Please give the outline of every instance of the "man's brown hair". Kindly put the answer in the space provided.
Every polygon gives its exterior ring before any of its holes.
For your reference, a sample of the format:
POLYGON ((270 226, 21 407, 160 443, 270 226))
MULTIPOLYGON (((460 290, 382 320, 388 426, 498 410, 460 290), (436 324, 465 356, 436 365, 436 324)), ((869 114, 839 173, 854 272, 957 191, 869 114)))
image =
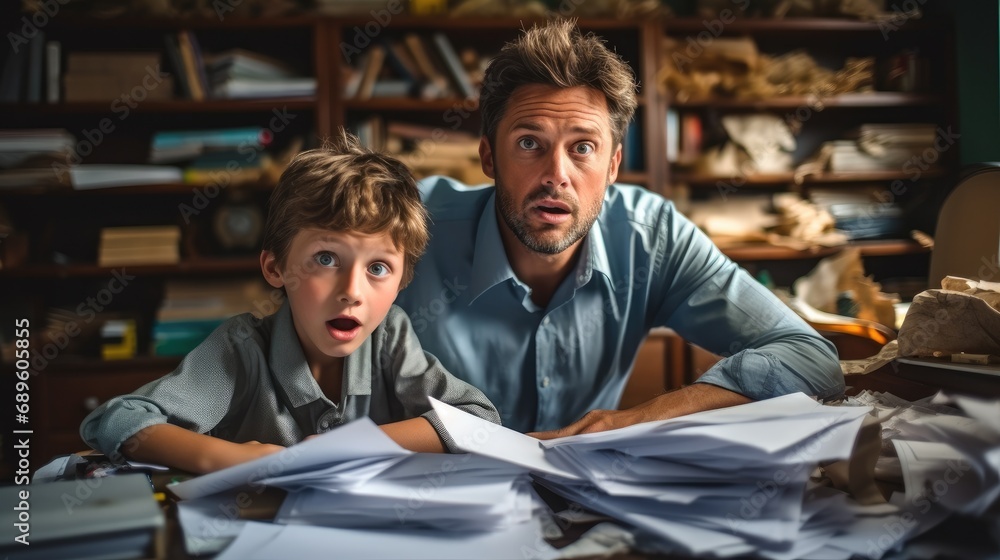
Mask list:
POLYGON ((273 253, 279 265, 283 266, 293 237, 302 229, 315 228, 341 232, 372 234, 388 232, 394 243, 405 255, 405 267, 400 287, 404 287, 412 280, 417 262, 424 251, 428 240, 427 215, 414 179, 408 168, 396 159, 363 147, 356 136, 343 130, 321 148, 303 152, 297 155, 282 174, 270 198, 262 248, 273 253))
POLYGON ((626 129, 634 114, 637 103, 635 74, 629 65, 607 47, 602 40, 592 33, 582 34, 573 20, 558 20, 541 27, 536 26, 526 31, 517 39, 506 44, 486 68, 480 100, 483 133, 491 144, 495 144, 497 127, 506 110, 507 101, 518 87, 531 84, 540 84, 566 88, 580 86, 588 86, 602 92, 607 101, 614 145, 621 143, 626 129))

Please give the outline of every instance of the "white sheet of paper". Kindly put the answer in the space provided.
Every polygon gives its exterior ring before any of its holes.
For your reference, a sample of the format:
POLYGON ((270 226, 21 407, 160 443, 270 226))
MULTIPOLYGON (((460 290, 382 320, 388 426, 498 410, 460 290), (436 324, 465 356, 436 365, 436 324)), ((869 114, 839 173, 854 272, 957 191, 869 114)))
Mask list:
POLYGON ((191 499, 208 495, 244 485, 258 485, 266 478, 293 474, 301 472, 306 473, 317 468, 329 466, 335 463, 373 457, 400 457, 411 453, 396 444, 366 416, 330 431, 299 443, 274 454, 172 485, 167 487, 181 499, 191 499))
POLYGON ((429 398, 431 403, 449 434, 460 448, 464 451, 490 457, 518 465, 530 470, 578 480, 578 475, 553 462, 546 457, 544 449, 539 445, 539 440, 482 419, 433 398, 429 398))
POLYGON ((411 530, 407 531, 350 529, 317 527, 302 525, 280 525, 249 522, 234 542, 218 556, 215 560, 274 560, 280 558, 314 558, 320 556, 342 558, 405 558, 413 560, 466 560, 472 558, 483 560, 508 560, 512 558, 531 558, 541 560, 558 557, 558 551, 545 542, 540 525, 535 521, 514 525, 501 531, 448 533, 430 530, 411 530))

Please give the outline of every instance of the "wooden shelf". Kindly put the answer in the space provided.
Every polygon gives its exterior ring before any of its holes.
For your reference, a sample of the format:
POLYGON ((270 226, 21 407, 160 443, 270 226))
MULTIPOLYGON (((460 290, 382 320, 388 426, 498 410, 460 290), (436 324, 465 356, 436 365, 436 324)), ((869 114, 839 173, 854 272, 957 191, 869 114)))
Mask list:
POLYGON ((131 265, 104 267, 93 264, 58 265, 54 264, 29 264, 14 268, 0 270, 0 277, 15 278, 60 278, 106 276, 117 270, 123 270, 130 274, 145 276, 167 275, 174 276, 230 273, 259 271, 260 264, 258 257, 240 257, 236 258, 224 258, 193 260, 170 265, 131 265))
POLYGON ((719 247, 725 254, 735 261, 790 260, 826 257, 837 253, 848 247, 859 248, 862 257, 878 257, 926 253, 930 250, 911 240, 875 240, 851 242, 847 245, 838 247, 823 247, 812 250, 798 250, 790 248, 764 244, 753 244, 719 247))
POLYGON ((362 100, 356 99, 345 99, 343 103, 346 110, 424 112, 441 112, 449 110, 460 110, 469 112, 478 110, 478 99, 442 98, 443 99, 422 100, 417 98, 403 97, 387 97, 383 98, 374 98, 362 100))
POLYGON ((761 110, 766 109, 795 109, 801 107, 807 107, 815 110, 824 109, 914 107, 928 106, 926 107, 941 106, 946 102, 945 96, 936 94, 925 94, 890 92, 871 92, 867 93, 850 93, 824 97, 816 95, 787 96, 757 99, 717 97, 683 100, 667 100, 668 105, 681 108, 700 108, 715 107, 729 109, 761 110))
MULTIPOLYGON (((727 35, 776 33, 796 35, 823 33, 834 33, 840 35, 852 32, 883 34, 884 26, 874 22, 843 18, 824 18, 790 17, 781 19, 769 18, 741 18, 724 24, 723 34, 727 35)), ((709 31, 707 19, 682 17, 665 19, 663 25, 667 34, 688 34, 709 31)), ((940 28, 940 24, 926 20, 918 20, 910 19, 898 26, 894 24, 894 28, 898 27, 897 31, 922 31, 940 28)))
MULTIPOLYGON (((123 103, 120 107, 127 108, 130 112, 149 113, 214 113, 225 112, 229 113, 270 111, 275 109, 298 110, 314 110, 318 105, 316 97, 280 97, 260 99, 212 99, 204 101, 196 101, 183 99, 164 101, 146 101, 130 107, 123 103)), ((108 113, 109 102, 64 102, 51 104, 45 103, 30 103, 0 104, 6 110, 21 112, 26 111, 39 114, 93 114, 108 113)))
POLYGON ((242 17, 231 15, 224 17, 220 16, 215 18, 205 17, 155 17, 127 16, 102 18, 82 16, 78 17, 50 18, 50 25, 57 29, 103 28, 116 29, 128 28, 137 29, 153 29, 172 30, 188 28, 194 29, 235 28, 279 28, 312 27, 322 20, 322 16, 310 15, 268 17, 242 17))
MULTIPOLYGON (((167 194, 192 195, 195 191, 214 187, 209 183, 204 184, 171 183, 167 184, 157 184, 99 188, 75 189, 64 186, 42 186, 4 189, 0 189, 0 197, 23 196, 66 196, 137 195, 167 194)), ((265 191, 273 189, 275 184, 271 182, 256 182, 252 183, 236 183, 214 186, 229 189, 246 189, 260 191, 265 191)), ((220 171, 221 175, 226 171, 220 171)))
MULTIPOLYGON (((738 188, 742 186, 771 186, 794 184, 795 180, 793 172, 781 173, 749 175, 744 177, 734 177, 679 173, 670 178, 672 184, 684 183, 694 187, 716 186, 720 183, 738 188)), ((853 172, 830 172, 804 176, 802 184, 876 182, 898 180, 914 180, 913 173, 900 170, 889 170, 887 171, 853 172)), ((945 170, 938 168, 929 168, 921 172, 920 178, 934 178, 944 176, 945 170)))
MULTIPOLYGON (((89 373, 99 373, 123 370, 163 370, 167 372, 173 370, 180 362, 183 356, 156 356, 144 355, 129 359, 111 360, 106 360, 96 357, 91 357, 71 355, 60 355, 55 359, 49 362, 45 368, 45 372, 56 372, 67 371, 84 374, 89 373)), ((14 369, 13 365, 6 362, 1 365, 6 366, 8 370, 14 369)))
POLYGON ((648 173, 641 171, 619 171, 616 182, 619 183, 636 184, 649 186, 650 179, 648 173))

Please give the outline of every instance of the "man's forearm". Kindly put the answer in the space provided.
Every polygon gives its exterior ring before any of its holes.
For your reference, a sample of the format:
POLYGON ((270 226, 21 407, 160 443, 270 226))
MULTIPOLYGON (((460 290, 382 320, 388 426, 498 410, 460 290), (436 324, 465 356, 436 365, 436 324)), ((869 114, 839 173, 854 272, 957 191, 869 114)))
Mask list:
POLYGON ((667 419, 698 412, 749 403, 753 400, 735 392, 707 383, 696 383, 664 394, 651 400, 630 409, 636 411, 639 419, 635 423, 667 419))
POLYGON ((550 439, 583 433, 589 433, 621 428, 635 424, 672 418, 697 412, 744 404, 753 400, 738 393, 708 383, 698 383, 659 396, 647 402, 626 410, 593 410, 576 422, 564 428, 550 431, 528 434, 541 439, 550 439))

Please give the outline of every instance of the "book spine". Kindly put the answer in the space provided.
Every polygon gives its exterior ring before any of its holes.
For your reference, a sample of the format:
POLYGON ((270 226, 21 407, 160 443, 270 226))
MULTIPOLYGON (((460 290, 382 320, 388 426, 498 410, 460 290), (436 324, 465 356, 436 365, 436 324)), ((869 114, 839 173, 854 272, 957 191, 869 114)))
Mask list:
POLYGON ((450 76, 458 91, 463 97, 468 98, 473 97, 475 93, 468 75, 463 66, 458 56, 447 37, 442 32, 436 32, 432 35, 432 39, 450 76))
POLYGON ((53 104, 60 102, 61 52, 61 43, 57 41, 48 41, 45 46, 46 94, 46 101, 53 104))

